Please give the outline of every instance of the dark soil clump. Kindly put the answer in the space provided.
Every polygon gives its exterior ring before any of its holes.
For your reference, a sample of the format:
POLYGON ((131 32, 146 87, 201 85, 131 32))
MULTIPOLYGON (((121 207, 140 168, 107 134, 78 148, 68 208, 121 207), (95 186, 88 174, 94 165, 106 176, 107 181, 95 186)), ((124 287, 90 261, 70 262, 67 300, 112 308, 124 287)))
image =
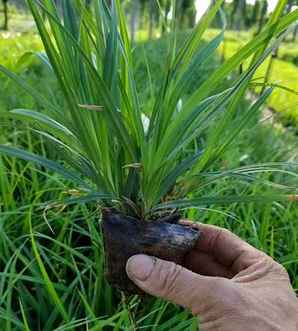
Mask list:
POLYGON ((180 264, 182 263, 185 255, 192 250, 199 238, 200 232, 190 227, 178 224, 179 216, 175 215, 152 221, 143 221, 117 213, 109 209, 103 209, 103 215, 102 228, 103 232, 107 267, 106 265, 107 272, 106 276, 111 285, 129 294, 141 293, 141 291, 131 282, 126 273, 125 269, 127 260, 132 256, 136 254, 145 254, 157 257, 180 264))

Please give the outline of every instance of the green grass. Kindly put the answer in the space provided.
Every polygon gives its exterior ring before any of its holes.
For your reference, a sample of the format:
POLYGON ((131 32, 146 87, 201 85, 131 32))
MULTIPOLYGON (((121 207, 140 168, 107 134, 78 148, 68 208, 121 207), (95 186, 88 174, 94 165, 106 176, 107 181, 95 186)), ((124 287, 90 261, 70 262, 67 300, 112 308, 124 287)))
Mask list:
POLYGON ((278 56, 280 59, 285 61, 294 63, 294 64, 298 65, 298 44, 296 39, 296 42, 290 42, 292 41, 285 42, 282 46, 279 51, 278 56))
MULTIPOLYGON (((173 305, 154 299, 122 296, 108 285, 104 277, 104 261, 102 240, 99 225, 99 204, 93 203, 71 205, 51 203, 79 195, 72 184, 42 167, 36 168, 33 164, 2 156, 0 162, 0 324, 3 331, 40 330, 108 330, 150 330, 154 331, 181 330, 197 330, 196 322, 187 311, 173 305)), ((223 206, 214 211, 207 208, 191 209, 184 216, 203 222, 224 226, 281 262, 288 270, 294 287, 298 290, 298 211, 296 205, 272 203, 223 206)), ((233 143, 232 147, 223 154, 215 170, 227 170, 262 162, 298 161, 296 137, 258 122, 260 113, 256 113, 249 128, 243 131, 233 143)), ((138 84, 144 96, 144 108, 152 103, 150 96, 161 84, 160 72, 163 65, 159 60, 164 52, 164 41, 140 44, 134 52, 138 84), (146 83, 147 65, 151 68, 153 84, 151 88, 146 83), (144 49, 151 54, 144 58, 144 49)), ((55 152, 51 145, 18 120, 1 127, 0 144, 9 142, 45 156, 55 158, 55 152)), ((33 108, 38 106, 34 100, 1 76, 0 82, 5 88, 5 97, 1 96, 0 112, 17 107, 33 108)), ((56 91, 56 83, 38 63, 27 63, 20 73, 24 79, 29 80, 30 86, 39 86, 41 92, 47 84, 51 90, 56 91)), ((253 186, 239 185, 239 181, 223 179, 208 189, 208 194, 213 195, 223 192, 233 195, 239 195, 246 191, 256 194, 264 194, 257 181, 253 186)), ((297 178, 288 178, 285 174, 274 172, 261 176, 262 180, 281 182, 297 188, 297 178)), ((216 56, 208 65, 197 72, 197 77, 204 81, 217 64, 216 56)), ((241 110, 248 107, 248 102, 244 100, 239 106, 241 110)), ((7 43, 8 47, 15 42, 11 40, 7 43)), ((27 49, 32 48, 28 39, 27 49)), ((229 78, 224 83, 230 86, 229 78)), ((266 187, 268 194, 272 188, 266 187)))
MULTIPOLYGON (((291 92, 277 87, 268 101, 268 106, 279 114, 280 118, 286 125, 298 127, 298 87, 297 83, 298 71, 296 60, 298 57, 298 46, 294 43, 286 42, 281 44, 278 54, 278 58, 274 59, 271 73, 268 81, 273 84, 278 84, 283 86, 296 92, 297 93, 291 92)), ((220 51, 224 56, 227 59, 233 55, 248 41, 251 36, 251 32, 241 32, 227 31, 225 45, 220 51)), ((268 65, 268 60, 257 70, 255 77, 264 77, 266 73, 268 65)), ((215 35, 217 30, 209 30, 208 35, 208 39, 215 35)))
POLYGON ((0 63, 5 66, 11 68, 15 68, 16 65, 19 59, 21 54, 25 53, 27 51, 37 52, 43 49, 42 44, 39 37, 33 32, 22 33, 6 32, 0 32, 0 63))
MULTIPOLYGON (((295 64, 278 59, 274 59, 272 69, 270 74, 269 81, 274 84, 278 84, 286 87, 296 92, 290 92, 284 89, 276 88, 272 95, 268 101, 269 107, 276 111, 280 116, 285 125, 298 127, 298 87, 297 82, 298 72, 298 68, 295 64)), ((257 74, 262 76, 265 75, 267 67, 262 66, 257 74)))
MULTIPOLYGON (((76 206, 54 206, 48 205, 46 209, 39 209, 38 204, 53 199, 59 199, 68 188, 67 184, 57 176, 43 176, 29 165, 24 168, 24 164, 19 161, 8 164, 7 189, 14 197, 6 202, 1 214, 0 249, 1 253, 0 312, 0 319, 3 330, 23 330, 27 322, 31 331, 38 329, 38 325, 42 326, 42 330, 65 330, 72 324, 65 321, 69 319, 81 325, 70 329, 85 330, 88 322, 89 330, 168 330, 193 330, 190 326, 194 323, 189 314, 181 309, 158 300, 134 298, 124 298, 110 288, 103 276, 103 265, 102 244, 99 228, 99 211, 96 205, 76 206), (63 309, 49 299, 53 291, 63 300, 63 309), (61 311, 68 317, 61 321, 61 311), (22 314, 20 301, 24 310, 22 314)), ((217 213, 206 210, 191 210, 187 216, 204 222, 219 225, 230 229, 257 247, 263 250, 284 264, 290 274, 293 286, 298 287, 297 260, 298 262, 297 245, 298 214, 295 206, 284 206, 277 204, 256 205, 252 204, 244 206, 233 206, 220 208, 217 213)), ((253 133, 247 132, 236 145, 232 153, 226 154, 227 160, 235 166, 244 165, 240 159, 244 151, 249 153, 249 158, 257 158, 261 151, 262 161, 269 161, 278 148, 279 154, 274 160, 284 159, 288 153, 284 148, 281 137, 269 128, 256 127, 253 133), (260 148, 257 139, 264 141, 267 147, 266 154, 260 148), (244 145, 250 143, 248 151, 244 145)), ((238 190, 228 182, 214 188, 214 192, 228 185, 230 190, 238 190)))

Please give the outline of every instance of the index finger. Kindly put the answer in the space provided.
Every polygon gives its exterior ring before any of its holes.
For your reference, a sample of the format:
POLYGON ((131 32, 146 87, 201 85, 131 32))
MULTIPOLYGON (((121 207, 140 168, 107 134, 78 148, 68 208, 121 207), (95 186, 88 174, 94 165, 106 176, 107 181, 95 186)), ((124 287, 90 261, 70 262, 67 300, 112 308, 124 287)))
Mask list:
POLYGON ((182 224, 194 227, 202 231, 202 235, 195 248, 199 251, 207 253, 211 255, 220 263, 230 268, 237 273, 257 262, 260 258, 264 257, 264 253, 261 252, 241 239, 231 232, 225 229, 215 226, 195 223, 185 220, 181 221, 182 224))

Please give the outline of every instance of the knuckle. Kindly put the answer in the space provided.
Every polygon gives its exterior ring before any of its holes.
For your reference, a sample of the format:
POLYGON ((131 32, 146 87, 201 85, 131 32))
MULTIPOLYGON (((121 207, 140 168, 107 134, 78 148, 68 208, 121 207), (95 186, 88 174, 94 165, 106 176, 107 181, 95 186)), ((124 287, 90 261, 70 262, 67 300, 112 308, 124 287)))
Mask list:
POLYGON ((217 227, 213 227, 217 230, 214 233, 214 235, 210 241, 210 245, 209 243, 210 249, 211 251, 215 250, 216 245, 219 241, 220 243, 221 238, 226 237, 224 236, 229 236, 231 234, 230 231, 224 228, 217 227))
POLYGON ((272 272, 278 275, 283 279, 290 281, 289 275, 285 267, 282 265, 273 260, 272 261, 272 272))
POLYGON ((223 234, 231 234, 231 230, 230 232, 229 230, 225 228, 221 228, 222 235, 223 234))
POLYGON ((282 265, 277 262, 271 257, 267 255, 264 253, 262 253, 261 257, 261 261, 264 266, 267 267, 268 273, 275 274, 284 275, 282 276, 288 275, 287 271, 286 270, 282 265))
POLYGON ((231 234, 232 233, 228 230, 224 228, 218 228, 218 230, 216 238, 218 240, 221 238, 231 234))
POLYGON ((260 252, 258 257, 256 259, 256 263, 261 267, 265 268, 268 271, 266 272, 271 272, 273 270, 275 262, 271 257, 262 252, 260 252))
POLYGON ((280 273, 280 274, 284 275, 288 275, 288 273, 285 267, 282 265, 274 261, 273 265, 273 269, 280 273))

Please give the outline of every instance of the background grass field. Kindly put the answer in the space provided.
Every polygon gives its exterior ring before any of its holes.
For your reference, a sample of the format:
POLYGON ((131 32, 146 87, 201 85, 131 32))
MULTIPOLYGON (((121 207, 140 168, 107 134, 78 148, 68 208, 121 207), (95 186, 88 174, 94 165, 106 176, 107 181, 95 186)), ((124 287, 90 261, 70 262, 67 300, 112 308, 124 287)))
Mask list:
MULTIPOLYGON (((291 90, 292 91, 287 91, 286 89, 276 88, 269 100, 268 105, 272 110, 278 114, 279 120, 283 122, 286 126, 298 127, 298 83, 297 79, 298 75, 298 65, 297 61, 298 55, 298 46, 296 42, 287 41, 282 43, 277 51, 278 57, 273 59, 272 68, 269 75, 269 82, 273 84, 277 84, 282 86, 291 90)), ((222 56, 227 59, 237 52, 241 47, 247 43, 252 36, 252 31, 247 32, 243 31, 238 32, 232 31, 227 31, 226 33, 225 42, 222 47, 221 52, 222 56)), ((256 77, 265 77, 269 60, 267 60, 256 73, 256 77)), ((219 32, 215 29, 210 29, 207 36, 208 40, 213 37, 219 32)))

